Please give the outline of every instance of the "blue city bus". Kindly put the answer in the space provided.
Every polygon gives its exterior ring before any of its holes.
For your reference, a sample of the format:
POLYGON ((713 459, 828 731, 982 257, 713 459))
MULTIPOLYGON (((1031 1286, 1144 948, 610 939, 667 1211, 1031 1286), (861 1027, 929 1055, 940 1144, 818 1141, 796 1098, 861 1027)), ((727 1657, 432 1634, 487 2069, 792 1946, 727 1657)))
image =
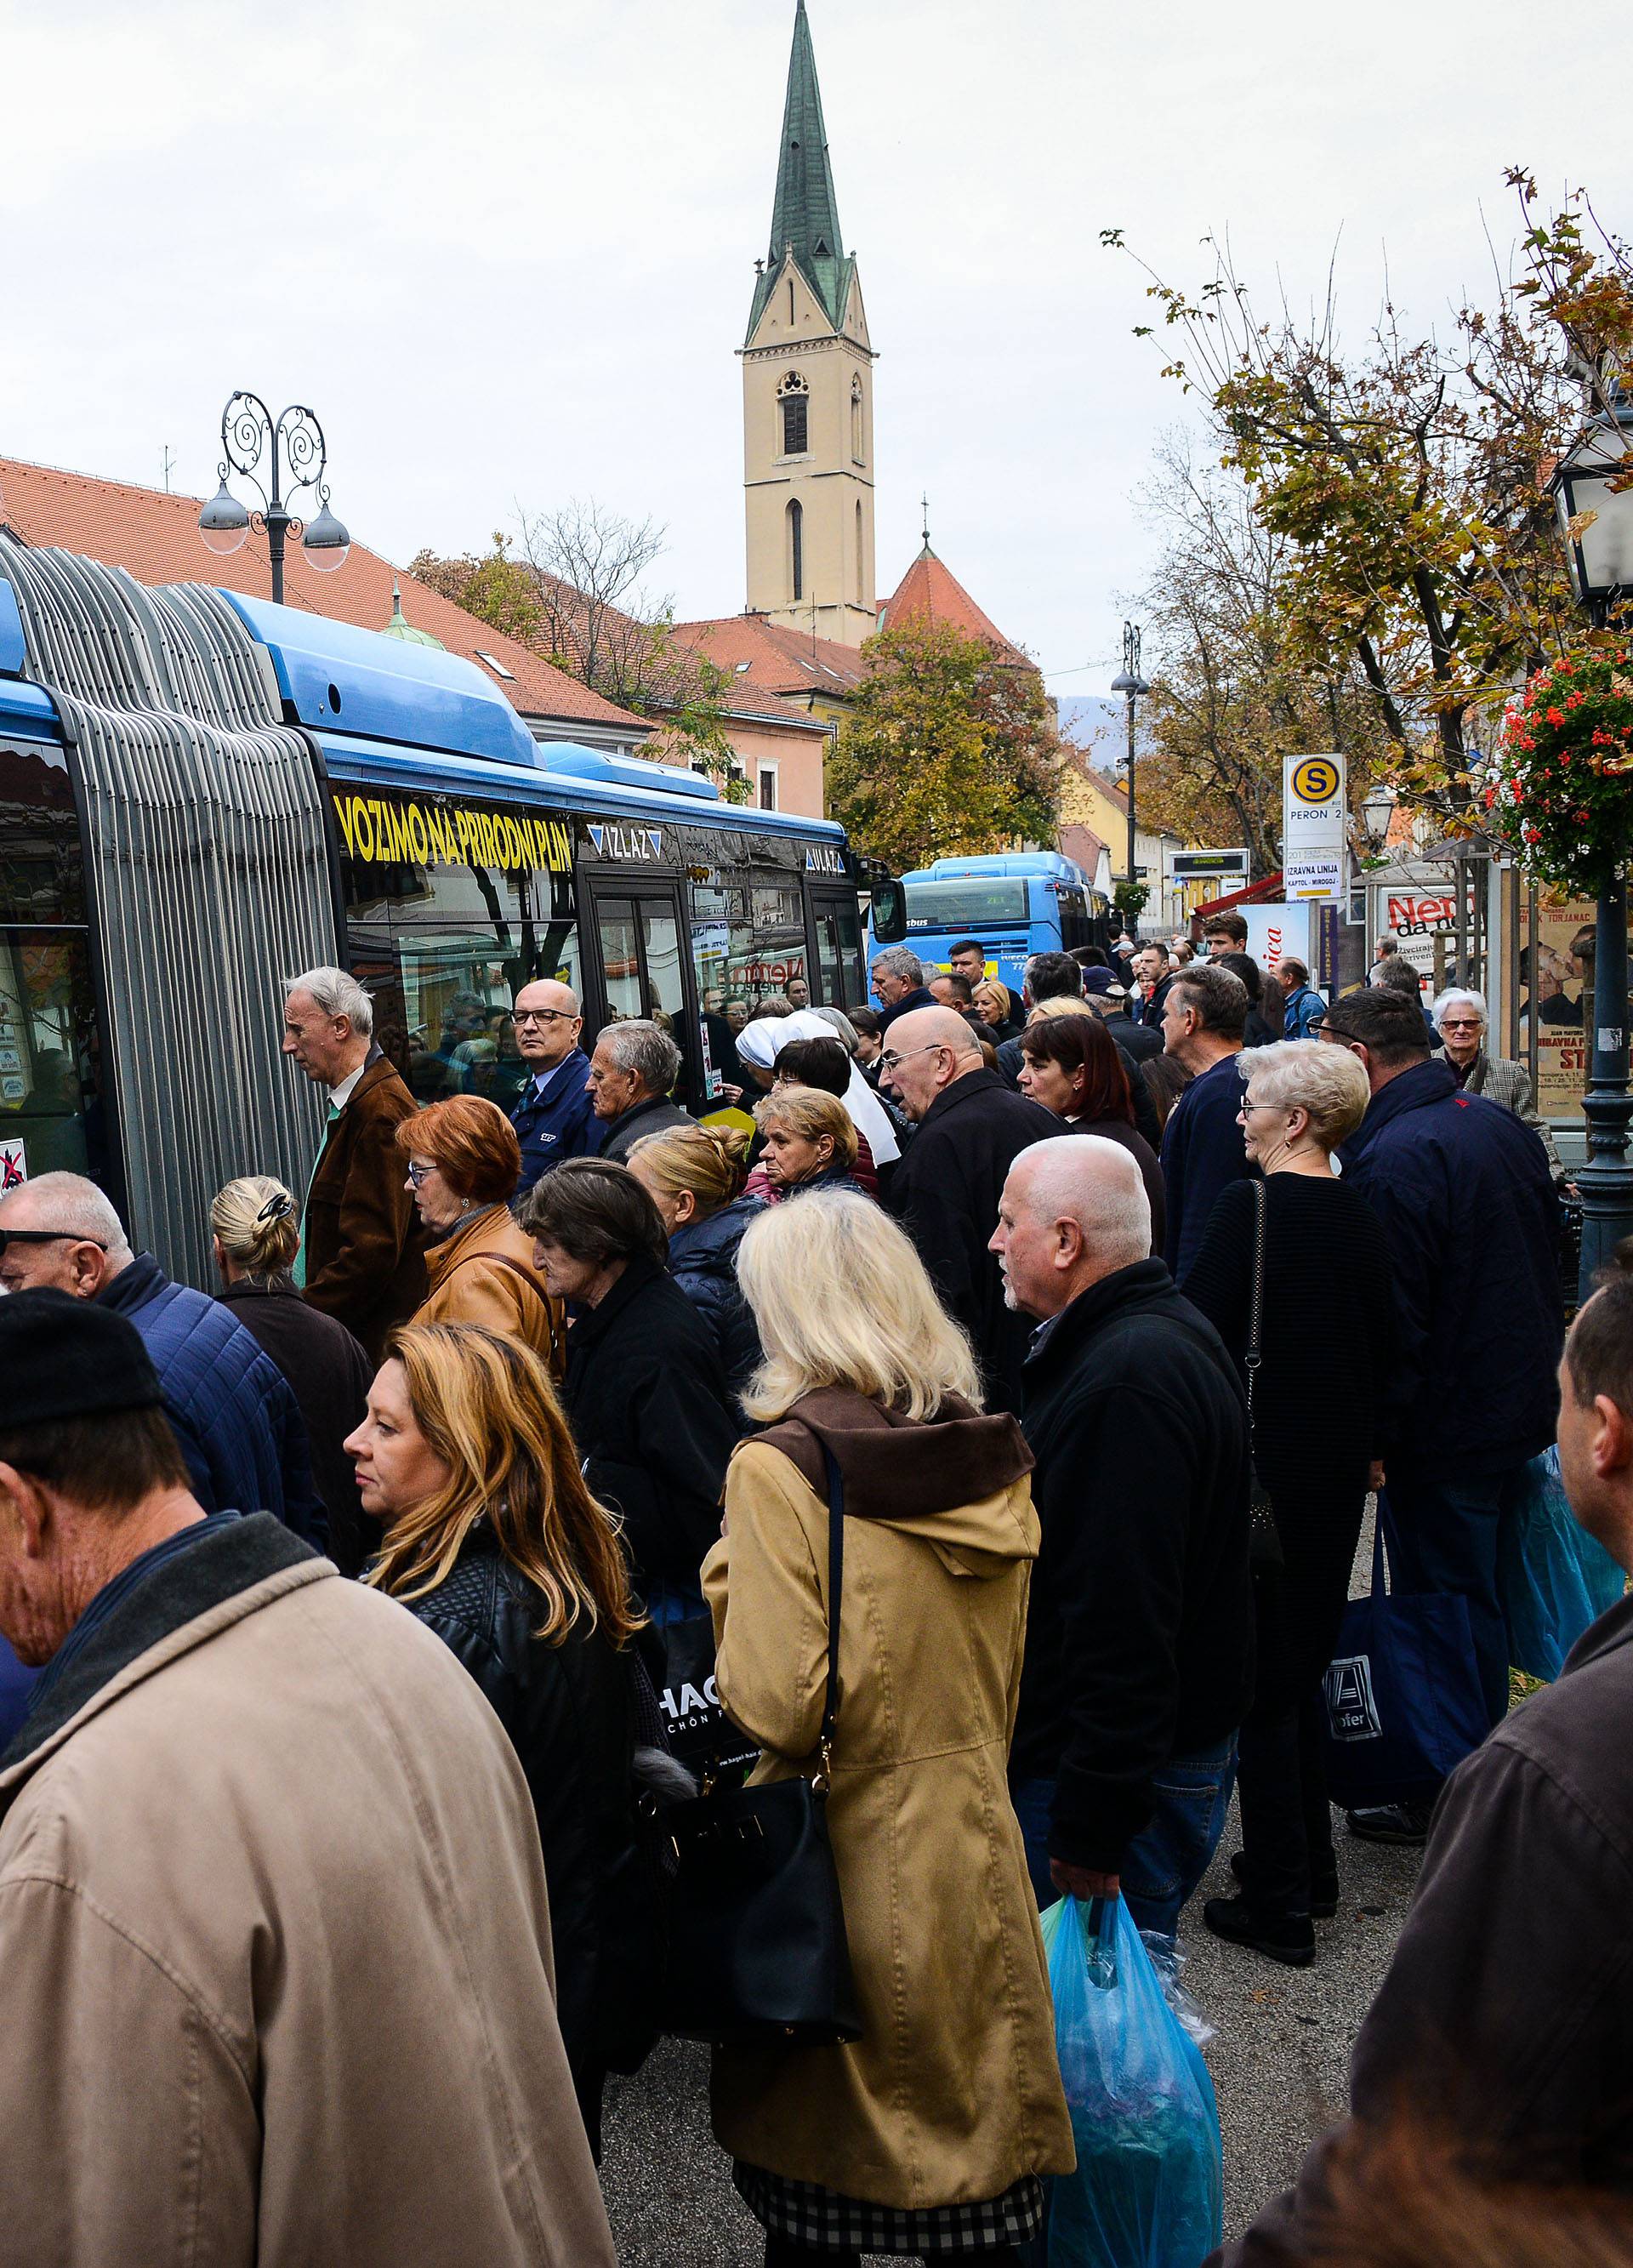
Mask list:
POLYGON ((1111 904, 1078 864, 1057 853, 1039 851, 944 858, 901 876, 893 887, 876 891, 869 932, 869 957, 882 944, 904 941, 927 963, 946 968, 952 946, 965 939, 976 939, 985 950, 988 971, 1019 993, 1027 957, 1041 951, 1109 945, 1113 935, 1111 904))
POLYGON ((706 778, 564 743, 541 744, 475 666, 456 656, 202 585, 149 590, 121 571, 0 536, 0 1187, 55 1167, 89 1174, 107 1189, 137 1241, 186 1281, 210 1281, 208 1201, 228 1178, 263 1170, 304 1189, 320 1136, 320 1098, 280 1055, 283 980, 313 964, 348 966, 373 995, 377 1039, 421 1100, 473 1091, 508 1108, 524 1077, 509 1011, 518 986, 543 975, 570 983, 585 1001, 586 1046, 608 1020, 644 1014, 665 1024, 682 1050, 678 1099, 700 1115, 719 1102, 733 998, 748 1006, 804 977, 813 1001, 852 1006, 867 998, 857 859, 837 825, 729 804, 706 778))

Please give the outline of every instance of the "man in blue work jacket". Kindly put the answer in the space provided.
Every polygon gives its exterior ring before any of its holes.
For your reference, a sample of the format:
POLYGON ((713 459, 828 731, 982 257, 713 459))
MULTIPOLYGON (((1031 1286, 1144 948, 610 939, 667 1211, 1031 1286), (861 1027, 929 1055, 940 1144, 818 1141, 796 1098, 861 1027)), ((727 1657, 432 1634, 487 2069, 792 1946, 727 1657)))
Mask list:
POLYGON ((542 978, 526 984, 518 994, 514 1012, 517 1045, 529 1075, 511 1116, 523 1153, 518 1197, 526 1194, 543 1174, 567 1159, 594 1153, 602 1132, 586 1086, 590 1062, 578 1044, 582 1026, 579 999, 567 984, 542 978))

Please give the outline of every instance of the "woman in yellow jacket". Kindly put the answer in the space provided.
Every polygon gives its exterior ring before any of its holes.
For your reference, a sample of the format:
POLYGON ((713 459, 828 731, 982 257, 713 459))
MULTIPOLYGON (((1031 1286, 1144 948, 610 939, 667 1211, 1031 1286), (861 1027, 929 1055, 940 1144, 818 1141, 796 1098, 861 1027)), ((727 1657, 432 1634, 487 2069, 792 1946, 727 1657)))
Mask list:
POLYGON ((508 1207, 520 1175, 520 1150, 515 1130, 496 1105, 478 1096, 460 1095, 431 1105, 401 1122, 395 1139, 407 1159, 408 1182, 430 1238, 424 1257, 430 1294, 412 1318, 413 1323, 476 1323, 518 1336, 543 1357, 559 1376, 563 1334, 562 1305, 551 1298, 534 1265, 533 1241, 517 1225, 508 1207))
POLYGON ((761 1780, 814 1770, 827 1668, 828 1506, 822 1447, 832 1451, 843 1481, 845 1521, 837 1717, 828 1815, 864 2027, 855 2044, 717 2050, 713 2078, 713 2129, 734 2160, 735 2183, 768 2232, 767 2263, 852 2262, 869 2251, 1017 2261, 1042 2215, 1042 2176, 1071 2169, 1074 2146, 1056 2061, 1045 1955, 1005 1777, 1039 1523, 1030 1498, 1031 1455, 1013 1417, 980 1414, 975 1363, 902 1232, 863 1196, 835 1189, 764 1212, 743 1237, 738 1270, 766 1352, 743 1407, 769 1428, 739 1447, 728 1469, 725 1529, 702 1571, 716 1629, 719 1697, 734 1722, 761 1744, 761 1780))

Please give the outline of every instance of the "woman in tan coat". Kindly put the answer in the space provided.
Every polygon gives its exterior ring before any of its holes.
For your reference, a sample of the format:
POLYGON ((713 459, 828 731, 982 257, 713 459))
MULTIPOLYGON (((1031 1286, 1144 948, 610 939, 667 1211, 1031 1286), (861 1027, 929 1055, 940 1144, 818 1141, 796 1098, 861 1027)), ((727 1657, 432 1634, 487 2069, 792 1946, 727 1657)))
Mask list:
POLYGON ((416 1323, 475 1323, 521 1338, 560 1373, 559 1348, 563 1336, 562 1303, 552 1299, 534 1265, 533 1240, 518 1226, 508 1208, 521 1173, 520 1150, 515 1130, 497 1106, 482 1098, 460 1094, 418 1111, 398 1127, 396 1143, 407 1159, 408 1183, 429 1237, 424 1257, 430 1294, 411 1319, 416 1323))
POLYGON ((901 1230, 858 1194, 823 1190, 759 1217, 744 1237, 738 1267, 766 1352, 744 1407, 771 1428, 738 1447, 728 1472, 725 1531, 702 1568, 717 1635, 718 1692, 732 1719, 762 1745, 761 1780, 814 1769, 826 1673, 828 1521, 823 1445, 838 1462, 846 1501, 838 1706, 828 1815, 864 2029, 854 2045, 717 2050, 713 2079, 714 2132, 734 2158, 736 2185, 768 2231, 767 2263, 850 2262, 872 2250, 1013 2261, 1040 2224, 1042 2176, 1071 2169, 1074 2148, 1056 2063, 1046 1962, 1005 1774, 1039 1528, 1027 1476, 1032 1460, 1013 1418, 980 1414, 975 1362, 901 1230))

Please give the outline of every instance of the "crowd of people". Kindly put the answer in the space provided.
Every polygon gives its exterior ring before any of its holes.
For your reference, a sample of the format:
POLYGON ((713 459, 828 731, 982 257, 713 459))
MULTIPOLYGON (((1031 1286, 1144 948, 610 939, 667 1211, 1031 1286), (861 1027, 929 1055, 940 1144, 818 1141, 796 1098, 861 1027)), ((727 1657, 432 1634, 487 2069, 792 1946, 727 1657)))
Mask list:
POLYGON ((715 1782, 676 1755, 681 1693, 704 1688, 763 1786, 820 1771, 859 2014, 856 2038, 717 2047, 711 2117, 772 2264, 964 2253, 1020 2263, 1072 2158, 1039 1916, 1056 1897, 1122 1898, 1140 1930, 1172 1939, 1240 1801, 1235 1894, 1204 1902, 1201 1924, 1247 1955, 1306 1967, 1341 1901, 1323 1694, 1370 1498, 1401 1588, 1463 1602, 1489 1739, 1435 1788, 1349 1812, 1350 1835, 1428 1847, 1423 1890, 1357 2054, 1352 2121, 1237 2249, 1241 2261, 1295 2258, 1413 2082, 1457 2128, 1481 2176, 1622 2183, 1628 1784, 1619 1733, 1632 1608, 1612 1608, 1555 1686, 1512 1719, 1500 1539, 1534 1461, 1555 1442, 1577 1514, 1623 1566, 1633 1560, 1633 1281, 1613 1281, 1581 1310, 1562 1361, 1557 1160, 1519 1066, 1490 1056, 1482 996, 1376 982, 1325 1001, 1298 962, 1260 971, 1229 913, 1190 940, 1033 956, 1018 996, 964 939, 944 972, 888 946, 871 970, 878 1009, 713 1001, 732 1108, 702 1123, 675 1099, 681 1050, 658 1020, 610 1021, 587 1052, 574 990, 540 978, 514 1001, 523 1080, 504 1108, 450 1058, 443 1097, 423 1108, 376 1042, 369 994, 343 970, 313 968, 286 987, 284 1051, 326 1101, 324 1138, 304 1195, 267 1173, 230 1181, 210 1207, 218 1297, 170 1281, 91 1182, 54 1172, 0 1197, 0 1963, 13 2050, 0 2066, 14 2137, 0 2185, 21 2263, 201 2257, 611 2261, 595 2170, 607 2073, 636 2069, 662 2029, 670 1810, 715 1782), (823 1712, 835 1620, 838 1710, 823 1712))

